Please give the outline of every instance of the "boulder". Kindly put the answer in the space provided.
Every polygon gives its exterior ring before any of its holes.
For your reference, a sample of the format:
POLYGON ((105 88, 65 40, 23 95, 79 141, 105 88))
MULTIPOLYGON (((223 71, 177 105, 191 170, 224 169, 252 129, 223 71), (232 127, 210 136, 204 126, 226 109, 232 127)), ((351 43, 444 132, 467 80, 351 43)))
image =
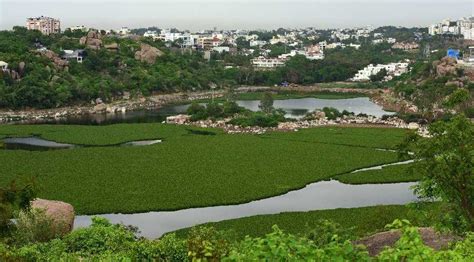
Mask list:
POLYGON ((67 68, 69 64, 67 60, 64 60, 60 58, 57 54, 50 50, 40 51, 41 54, 51 60, 54 64, 56 68, 63 69, 67 69, 67 68))
POLYGON ((415 130, 420 128, 419 124, 414 122, 412 122, 408 124, 408 129, 410 129, 415 130))
POLYGON ((81 37, 79 41, 79 42, 81 45, 85 45, 90 49, 97 50, 101 48, 102 44, 101 35, 98 31, 94 30, 92 30, 88 32, 87 36, 81 37))
POLYGON ((433 63, 433 65, 436 69, 437 76, 439 77, 449 75, 455 75, 456 73, 457 62, 456 59, 449 57, 443 57, 439 62, 437 61, 433 63))
POLYGON ((135 59, 151 64, 153 64, 156 62, 156 58, 162 56, 163 52, 156 48, 147 44, 142 43, 140 49, 140 51, 135 52, 135 59))
POLYGON ((110 51, 118 51, 119 46, 118 45, 117 43, 110 43, 112 44, 104 45, 104 49, 105 48, 110 51))
POLYGON ((45 211, 45 215, 50 218, 53 222, 54 230, 56 234, 63 236, 71 232, 73 228, 75 215, 73 206, 67 203, 59 201, 46 200, 42 199, 35 199, 31 204, 31 208, 42 209, 45 211))
POLYGON ((94 112, 97 113, 101 113, 106 112, 107 108, 108 108, 106 104, 101 103, 96 105, 95 105, 93 109, 94 112))
POLYGON ((24 76, 25 68, 26 65, 25 62, 21 61, 23 62, 20 62, 18 67, 18 71, 21 76, 24 76))
MULTIPOLYGON (((375 234, 366 238, 356 241, 356 244, 361 244, 366 246, 370 256, 374 256, 378 255, 386 246, 393 247, 400 238, 401 234, 399 230, 393 230, 391 231, 383 232, 375 234)), ((419 232, 425 245, 437 250, 448 247, 449 243, 458 239, 454 236, 449 234, 440 234, 436 232, 433 228, 419 228, 419 232)))

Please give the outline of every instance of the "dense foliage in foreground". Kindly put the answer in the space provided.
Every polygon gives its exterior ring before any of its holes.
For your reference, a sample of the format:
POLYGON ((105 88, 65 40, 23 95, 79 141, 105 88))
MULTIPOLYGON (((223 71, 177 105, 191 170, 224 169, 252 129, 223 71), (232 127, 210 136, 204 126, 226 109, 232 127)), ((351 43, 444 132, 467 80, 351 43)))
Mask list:
POLYGON ((206 132, 196 132, 188 127, 158 124, 121 124, 105 126, 50 126, 46 125, 26 126, 0 126, 0 137, 38 135, 47 139, 69 143, 96 145, 112 145, 127 141, 146 139, 163 139, 163 143, 145 147, 89 147, 41 152, 0 150, 2 162, 0 185, 4 185, 16 177, 36 177, 42 187, 38 197, 65 201, 72 204, 79 214, 90 214, 120 212, 126 213, 155 210, 171 210, 192 207, 240 203, 284 193, 304 186, 309 183, 322 180, 360 168, 398 161, 396 153, 377 150, 375 148, 390 148, 402 141, 406 130, 396 129, 344 128, 334 127, 309 129, 291 133, 270 133, 263 135, 228 135, 209 128, 206 132))
POLYGON ((465 239, 455 244, 450 250, 435 251, 424 245, 416 227, 412 226, 407 220, 395 220, 389 227, 401 230, 402 236, 393 247, 387 248, 376 257, 370 257, 364 247, 353 244, 351 235, 347 234, 336 225, 328 221, 321 221, 318 227, 304 235, 287 234, 275 225, 272 232, 263 237, 246 237, 243 241, 233 240, 227 233, 210 228, 197 228, 190 232, 187 239, 179 239, 173 234, 168 235, 159 240, 149 240, 136 238, 132 231, 121 225, 112 225, 107 220, 100 218, 95 218, 92 226, 74 231, 62 239, 56 239, 43 243, 27 243, 17 246, 0 245, 0 259, 7 261, 50 261, 54 260, 81 261, 113 260, 118 261, 149 261, 153 260, 180 261, 192 260, 197 261, 245 261, 268 260, 272 261, 291 260, 342 261, 404 261, 408 260, 437 261, 441 260, 450 261, 472 261, 474 257, 474 235, 467 234, 465 239))

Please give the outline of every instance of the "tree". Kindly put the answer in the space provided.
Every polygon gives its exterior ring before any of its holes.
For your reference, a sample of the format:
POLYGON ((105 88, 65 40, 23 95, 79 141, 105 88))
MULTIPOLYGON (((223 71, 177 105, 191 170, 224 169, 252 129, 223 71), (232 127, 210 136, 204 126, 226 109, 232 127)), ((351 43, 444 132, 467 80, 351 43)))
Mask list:
POLYGON ((438 121, 429 126, 429 131, 432 138, 422 138, 417 135, 411 135, 406 141, 403 147, 406 154, 412 152, 415 162, 415 171, 420 172, 424 177, 414 191, 422 197, 430 197, 439 199, 448 205, 450 212, 449 220, 450 224, 446 224, 460 231, 467 228, 470 232, 474 230, 474 124, 467 118, 462 115, 455 117, 448 122, 438 121))
POLYGON ((268 93, 265 93, 260 102, 259 107, 263 113, 271 113, 273 110, 273 103, 274 101, 271 93, 267 92, 268 93))
POLYGON ((381 69, 377 74, 373 75, 370 76, 370 80, 373 82, 377 82, 382 81, 385 77, 386 75, 387 77, 387 73, 386 69, 381 69))
POLYGON ((9 233, 12 226, 13 225, 11 220, 15 211, 21 210, 25 210, 30 208, 30 201, 36 197, 36 192, 37 192, 34 181, 27 183, 23 185, 18 185, 16 181, 12 181, 7 187, 0 188, 0 235, 4 236, 9 233))

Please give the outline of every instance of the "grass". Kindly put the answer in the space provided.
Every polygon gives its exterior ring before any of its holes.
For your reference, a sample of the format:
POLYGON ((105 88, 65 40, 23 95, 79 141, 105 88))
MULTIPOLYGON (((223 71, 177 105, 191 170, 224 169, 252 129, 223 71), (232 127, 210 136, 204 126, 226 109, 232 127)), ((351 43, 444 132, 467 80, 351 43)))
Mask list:
MULTIPOLYGON (((427 226, 432 225, 437 213, 440 213, 439 208, 439 204, 431 204, 422 203, 418 204, 410 204, 413 206, 393 205, 366 207, 311 211, 307 212, 290 212, 271 215, 261 215, 204 224, 200 226, 211 226, 221 230, 231 230, 238 238, 242 238, 248 235, 254 237, 263 236, 271 231, 272 225, 277 225, 286 232, 294 234, 304 234, 308 232, 317 225, 318 221, 322 219, 326 220, 330 220, 339 224, 346 229, 352 229, 355 237, 363 237, 378 232, 386 230, 385 225, 389 224, 396 219, 409 219, 414 225, 421 226, 427 226)), ((176 234, 180 237, 186 237, 191 228, 187 228, 176 231, 176 234)))
POLYGON ((412 170, 412 165, 409 164, 405 165, 396 165, 384 167, 381 169, 364 171, 355 173, 349 173, 334 177, 338 180, 343 183, 350 184, 363 184, 386 183, 407 182, 411 182, 418 181, 422 178, 420 174, 417 173, 412 170))
POLYGON ((38 135, 47 139, 68 143, 99 145, 116 144, 128 141, 146 139, 163 139, 163 143, 144 147, 90 147, 40 152, 0 150, 1 167, 0 172, 0 187, 15 178, 27 178, 36 176, 41 189, 39 197, 70 202, 79 214, 126 213, 165 210, 173 210, 194 207, 241 203, 277 195, 303 187, 309 183, 326 179, 361 168, 397 161, 396 153, 374 150, 379 147, 390 148, 400 141, 406 131, 397 129, 343 128, 316 128, 294 133, 272 133, 261 136, 253 135, 227 135, 218 130, 209 130, 217 134, 210 136, 188 131, 189 127, 158 124, 121 124, 105 126, 67 126, 51 125, 18 126, 8 125, 0 126, 0 137, 38 135))
MULTIPOLYGON (((362 97, 366 97, 366 95, 359 93, 346 93, 324 92, 290 92, 280 91, 277 93, 273 93, 272 96, 274 100, 297 99, 305 98, 328 99, 346 99, 362 97)), ((236 93, 234 99, 237 100, 261 100, 264 92, 249 92, 245 93, 236 93)), ((227 97, 214 98, 216 102, 222 102, 226 101, 227 97)), ((211 101, 210 99, 204 99, 200 100, 196 100, 196 102, 207 103, 211 101)))

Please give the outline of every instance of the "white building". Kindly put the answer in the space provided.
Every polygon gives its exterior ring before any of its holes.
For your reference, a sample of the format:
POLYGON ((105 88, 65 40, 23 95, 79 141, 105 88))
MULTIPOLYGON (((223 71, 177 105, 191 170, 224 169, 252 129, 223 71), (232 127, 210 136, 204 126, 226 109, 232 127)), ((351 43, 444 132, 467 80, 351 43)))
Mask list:
POLYGON ((69 27, 70 31, 73 31, 71 32, 78 30, 84 32, 88 31, 88 28, 83 25, 79 25, 81 26, 75 26, 69 27))
POLYGON ((5 61, 0 61, 0 67, 2 70, 3 71, 9 70, 8 69, 8 63, 4 62, 5 61))
POLYGON ((462 35, 466 39, 470 40, 474 40, 474 17, 466 17, 460 19, 456 21, 452 21, 448 19, 443 20, 439 23, 431 25, 428 28, 430 35, 462 35))
POLYGON ((121 35, 126 35, 130 34, 131 31, 130 30, 128 27, 123 27, 121 28, 116 32, 121 35))
POLYGON ((370 81, 370 77, 379 73, 382 69, 386 69, 387 75, 384 80, 390 80, 394 77, 399 76, 403 74, 408 72, 408 65, 410 65, 406 62, 398 62, 400 63, 381 64, 375 65, 371 64, 361 70, 359 70, 351 80, 354 81, 370 81))
POLYGON ((259 57, 254 59, 252 59, 252 65, 257 68, 264 69, 270 69, 282 66, 284 66, 286 59, 278 58, 266 58, 262 56, 259 57))
POLYGON ((62 56, 63 59, 68 60, 75 60, 79 63, 82 63, 84 55, 84 50, 78 49, 80 50, 63 50, 64 54, 62 56))
POLYGON ((267 41, 261 40, 250 40, 249 45, 250 43, 250 47, 257 47, 255 46, 261 47, 267 44, 267 41))
POLYGON ((214 51, 219 53, 228 52, 230 51, 230 47, 226 46, 216 46, 218 47, 214 47, 213 46, 212 51, 214 51))
POLYGON ((149 30, 147 31, 142 35, 145 37, 150 37, 154 39, 158 38, 159 35, 158 35, 157 31, 153 31, 149 30))

